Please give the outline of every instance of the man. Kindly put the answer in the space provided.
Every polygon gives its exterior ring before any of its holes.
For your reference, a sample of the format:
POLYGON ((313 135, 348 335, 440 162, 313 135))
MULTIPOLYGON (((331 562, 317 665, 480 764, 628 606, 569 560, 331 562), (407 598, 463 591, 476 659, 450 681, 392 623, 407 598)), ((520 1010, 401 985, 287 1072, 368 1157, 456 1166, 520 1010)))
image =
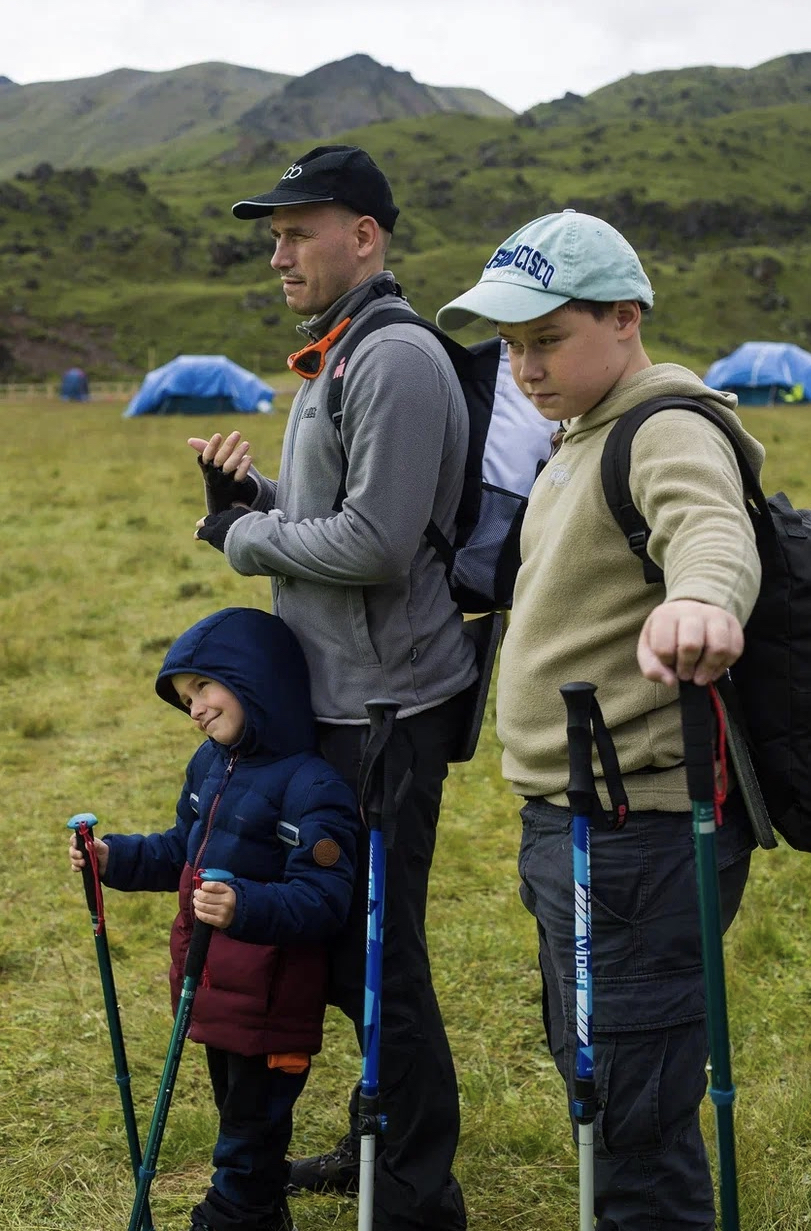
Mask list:
MULTIPOLYGON (((712 1183, 699 1124, 707 1048, 695 865, 677 686, 682 679, 706 686, 740 657, 744 626, 759 592, 760 564, 733 448, 722 431, 693 411, 672 408, 653 415, 636 431, 629 465, 632 497, 651 530, 647 553, 664 572, 663 584, 646 584, 641 564, 607 510, 601 479, 602 446, 617 419, 651 396, 693 397, 707 402, 730 426, 757 475, 765 452, 734 415, 735 396, 715 392, 679 364, 651 364, 640 337, 642 314, 653 306, 653 291, 636 253, 615 229, 599 218, 568 210, 533 220, 502 242, 475 286, 438 312, 439 325, 452 330, 480 316, 496 324, 508 347, 514 379, 545 418, 563 422, 562 442, 533 487, 525 517, 511 622, 501 653, 496 724, 504 747, 504 773, 524 802, 520 865, 522 900, 538 921, 547 1042, 573 1095, 574 1017, 574 912, 565 707, 558 688, 569 681, 592 681, 615 743, 631 809, 627 818, 618 810, 616 830, 594 823, 591 834, 592 936, 595 1072, 599 1109, 595 1123, 595 1211, 598 1231, 710 1231, 715 1225, 712 1183)), ((746 882, 753 837, 738 791, 732 792, 717 837, 723 927, 732 922, 746 882)), ((600 777, 597 791, 610 809, 606 783, 600 777)))
MULTIPOLYGON (((209 512, 197 534, 222 550, 236 572, 272 577, 274 611, 289 625, 303 646, 309 667, 322 754, 354 783, 369 729, 365 701, 390 696, 402 705, 390 747, 397 782, 409 771, 414 776, 399 811, 393 848, 388 852, 381 1041, 381 1108, 388 1122, 375 1180, 375 1231, 459 1231, 467 1225, 461 1191, 450 1171, 459 1132, 458 1094, 452 1059, 432 984, 425 934, 426 899, 443 783, 465 706, 464 691, 476 678, 473 649, 449 593, 443 564, 422 533, 431 520, 452 541, 468 443, 468 417, 460 385, 441 344, 420 325, 388 324, 361 341, 343 370, 339 350, 359 321, 404 299, 384 260, 398 212, 387 181, 368 154, 353 146, 321 146, 296 160, 271 192, 236 203, 233 213, 244 220, 270 216, 275 250, 270 266, 279 273, 288 307, 307 322, 298 326, 307 344, 288 361, 305 379, 290 411, 278 481, 272 482, 252 470, 249 446, 237 432, 189 441, 199 454, 209 485, 209 512), (327 411, 328 390, 337 364, 343 381, 342 422, 334 425, 327 411)), ((352 1020, 361 1041, 367 903, 365 876, 358 879, 349 923, 331 953, 331 1000, 352 1020)), ((347 1192, 358 1187, 358 1129, 351 1113, 350 1132, 333 1152, 292 1163, 291 1188, 347 1192)))

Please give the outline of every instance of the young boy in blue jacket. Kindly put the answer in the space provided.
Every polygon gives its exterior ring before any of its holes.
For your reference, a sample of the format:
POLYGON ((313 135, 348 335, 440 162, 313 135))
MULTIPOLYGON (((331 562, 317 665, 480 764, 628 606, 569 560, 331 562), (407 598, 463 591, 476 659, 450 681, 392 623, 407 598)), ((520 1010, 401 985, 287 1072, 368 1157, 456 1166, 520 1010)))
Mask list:
MULTIPOLYGON (((295 1231, 284 1194, 293 1105, 305 1084, 312 1055, 320 1050, 326 995, 326 939, 344 924, 352 897, 358 817, 355 796, 343 778, 319 756, 305 660, 295 637, 279 618, 257 609, 228 608, 205 618, 181 635, 169 650, 155 683, 159 697, 187 713, 206 738, 188 765, 173 828, 148 835, 106 835, 94 842, 103 884, 121 890, 179 891, 179 911, 172 927, 170 985, 175 1009, 195 916, 215 928, 193 1012, 188 1038, 204 1044, 220 1125, 214 1150, 211 1188, 191 1214, 191 1231, 295 1231), (201 884, 197 873, 207 866, 230 870, 233 882, 201 884)), ((74 870, 82 870, 83 858, 71 837, 70 857, 74 870)))

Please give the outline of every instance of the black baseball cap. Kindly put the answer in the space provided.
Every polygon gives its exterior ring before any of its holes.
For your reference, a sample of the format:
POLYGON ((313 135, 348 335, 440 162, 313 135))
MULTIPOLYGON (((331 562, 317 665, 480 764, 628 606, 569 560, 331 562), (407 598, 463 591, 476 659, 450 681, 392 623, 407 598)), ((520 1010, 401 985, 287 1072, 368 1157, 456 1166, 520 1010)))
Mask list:
POLYGON ((390 233, 393 229, 399 211, 394 203, 389 183, 368 153, 356 146, 332 145, 316 147, 297 160, 289 167, 271 192, 240 201, 233 205, 232 212, 237 218, 251 220, 270 215, 276 207, 334 201, 344 204, 362 215, 370 215, 390 233))

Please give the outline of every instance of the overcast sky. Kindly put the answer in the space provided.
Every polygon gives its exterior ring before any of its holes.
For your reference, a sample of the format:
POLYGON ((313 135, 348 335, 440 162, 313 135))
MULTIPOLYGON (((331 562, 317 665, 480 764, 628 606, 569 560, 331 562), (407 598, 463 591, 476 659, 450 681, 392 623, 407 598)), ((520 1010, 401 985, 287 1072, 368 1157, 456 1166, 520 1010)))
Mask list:
POLYGON ((811 3, 807 0, 624 0, 614 5, 602 0, 368 0, 96 0, 43 0, 20 4, 9 1, 0 47, 0 74, 20 83, 90 77, 121 67, 162 70, 215 60, 299 76, 324 64, 360 51, 429 85, 478 87, 518 112, 571 91, 583 94, 633 73, 697 65, 752 66, 792 51, 811 51, 811 3))

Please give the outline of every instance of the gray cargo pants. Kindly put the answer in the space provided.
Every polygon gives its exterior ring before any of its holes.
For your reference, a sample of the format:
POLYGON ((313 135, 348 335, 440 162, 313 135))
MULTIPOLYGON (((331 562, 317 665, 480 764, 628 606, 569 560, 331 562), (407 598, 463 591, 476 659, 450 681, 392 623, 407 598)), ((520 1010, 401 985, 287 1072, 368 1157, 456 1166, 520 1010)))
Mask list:
MULTIPOLYGON (((690 813, 635 812, 622 830, 612 833, 595 821, 591 833, 593 1008, 596 1088, 599 1104, 594 1136, 596 1231, 711 1231, 715 1226, 713 1187, 699 1124, 699 1107, 706 1089, 707 1042, 696 874, 690 813)), ((519 860, 522 902, 537 919, 547 1041, 571 1101, 576 1042, 574 1027, 574 925, 571 823, 568 810, 533 797, 522 808, 523 832, 519 860)), ((715 832, 724 931, 730 925, 740 904, 755 840, 735 792, 724 808, 724 824, 715 832)))

